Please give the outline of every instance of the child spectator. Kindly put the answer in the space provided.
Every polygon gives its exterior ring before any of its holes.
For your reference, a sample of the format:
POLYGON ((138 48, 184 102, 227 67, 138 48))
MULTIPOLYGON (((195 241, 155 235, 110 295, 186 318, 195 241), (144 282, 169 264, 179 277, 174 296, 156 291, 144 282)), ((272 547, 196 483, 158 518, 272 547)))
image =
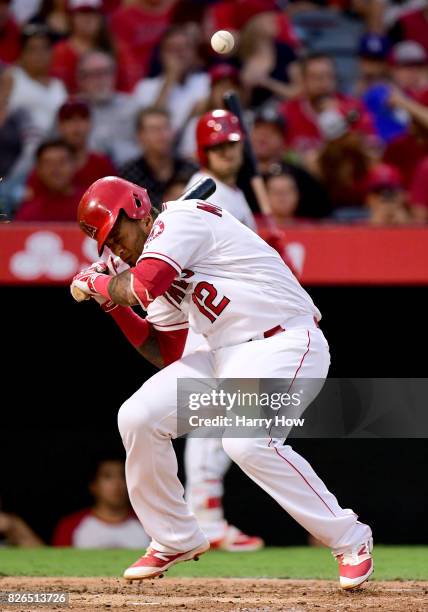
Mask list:
POLYGON ((94 504, 90 507, 65 517, 58 523, 53 536, 53 545, 65 547, 70 546, 78 548, 146 548, 149 543, 149 539, 140 523, 130 508, 126 487, 123 461, 115 459, 107 459, 99 462, 89 482, 89 490, 94 500, 94 504))
POLYGON ((36 166, 35 170, 37 179, 29 190, 15 217, 17 221, 65 221, 76 222, 77 207, 84 190, 72 183, 75 171, 75 162, 73 150, 68 144, 61 140, 51 140, 43 143, 39 146, 36 155, 36 166))
POLYGON ((286 224, 289 221, 296 218, 300 200, 300 194, 294 177, 289 173, 278 168, 278 171, 265 176, 266 187, 271 207, 273 217, 277 225, 281 226, 286 224))

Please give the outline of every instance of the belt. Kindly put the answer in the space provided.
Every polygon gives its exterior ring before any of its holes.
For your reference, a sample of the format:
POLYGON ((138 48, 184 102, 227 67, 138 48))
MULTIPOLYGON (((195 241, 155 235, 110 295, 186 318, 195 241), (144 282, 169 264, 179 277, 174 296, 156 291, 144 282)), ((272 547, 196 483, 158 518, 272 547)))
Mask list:
POLYGON ((307 327, 311 328, 316 327, 318 328, 319 326, 318 322, 315 316, 307 315, 303 315, 299 316, 293 317, 285 322, 270 329, 265 331, 258 334, 249 341, 269 338, 288 330, 293 328, 302 327, 307 327))

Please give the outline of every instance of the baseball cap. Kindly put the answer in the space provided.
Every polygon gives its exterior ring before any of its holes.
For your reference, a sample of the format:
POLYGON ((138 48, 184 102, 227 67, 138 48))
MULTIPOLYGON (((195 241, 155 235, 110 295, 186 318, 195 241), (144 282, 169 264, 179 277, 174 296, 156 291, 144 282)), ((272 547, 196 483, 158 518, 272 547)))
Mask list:
POLYGON ((97 12, 103 10, 103 0, 68 0, 67 7, 70 12, 93 12, 93 11, 97 12))
POLYGON ((369 59, 378 60, 384 60, 387 58, 390 47, 390 43, 388 37, 370 33, 362 36, 359 42, 358 53, 359 56, 369 59))
POLYGON ((230 64, 226 63, 220 63, 211 67, 209 71, 209 75, 211 80, 211 86, 223 79, 229 79, 238 84, 239 82, 239 73, 238 69, 230 64))
POLYGON ((390 56, 390 63, 394 66, 419 66, 428 64, 428 57, 424 47, 415 41, 407 40, 408 41, 403 41, 395 45, 392 49, 390 56))
POLYGON ((60 121, 69 119, 76 116, 87 118, 91 117, 90 116, 90 110, 88 104, 84 100, 76 98, 70 98, 65 101, 58 111, 58 118, 60 121))
POLYGON ((402 178, 398 169, 388 164, 381 164, 376 165, 370 170, 366 181, 365 188, 366 192, 371 192, 385 189, 398 190, 403 189, 402 178))

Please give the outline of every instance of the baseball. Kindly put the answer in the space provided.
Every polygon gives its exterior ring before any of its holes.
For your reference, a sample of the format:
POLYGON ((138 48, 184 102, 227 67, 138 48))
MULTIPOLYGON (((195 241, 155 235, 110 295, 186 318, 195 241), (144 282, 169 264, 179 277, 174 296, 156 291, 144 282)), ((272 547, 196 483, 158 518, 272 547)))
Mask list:
POLYGON ((211 45, 214 51, 220 54, 225 54, 231 52, 235 44, 233 35, 229 31, 223 30, 219 30, 212 35, 211 40, 211 45))

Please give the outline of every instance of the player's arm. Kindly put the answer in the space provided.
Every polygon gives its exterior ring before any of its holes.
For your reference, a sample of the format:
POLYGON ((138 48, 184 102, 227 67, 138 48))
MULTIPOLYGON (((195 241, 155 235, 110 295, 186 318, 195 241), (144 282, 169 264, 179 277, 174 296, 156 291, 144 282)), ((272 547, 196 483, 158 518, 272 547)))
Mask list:
POLYGON ((141 355, 151 363, 160 369, 179 359, 182 356, 187 336, 187 329, 179 329, 168 331, 158 331, 148 320, 141 317, 130 307, 117 306, 108 310, 109 313, 130 343, 136 348, 141 355))
POLYGON ((134 267, 113 277, 98 272, 92 267, 77 274, 73 279, 72 288, 77 287, 90 297, 99 297, 122 306, 130 306, 139 305, 146 310, 149 304, 157 297, 163 294, 170 286, 178 274, 177 270, 168 263, 160 259, 145 258, 134 267))

